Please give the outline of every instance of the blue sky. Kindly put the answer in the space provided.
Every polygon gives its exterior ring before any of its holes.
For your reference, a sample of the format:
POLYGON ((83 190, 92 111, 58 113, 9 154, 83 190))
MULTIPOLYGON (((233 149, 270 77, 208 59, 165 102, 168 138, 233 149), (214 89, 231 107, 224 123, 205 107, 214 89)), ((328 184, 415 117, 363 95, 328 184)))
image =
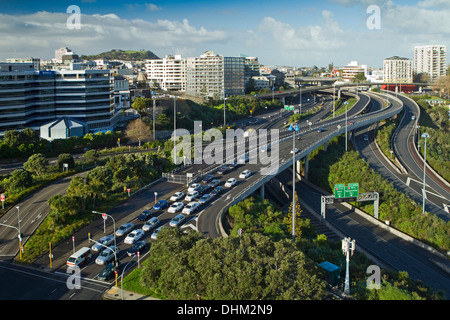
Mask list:
POLYGON ((353 60, 377 68, 382 66, 383 59, 395 55, 413 58, 413 45, 438 44, 447 45, 450 33, 450 0, 329 0, 307 1, 300 0, 260 1, 223 1, 121 0, 15 1, 0 0, 0 38, 5 39, 0 46, 0 58, 39 56, 43 59, 53 58, 55 49, 66 46, 79 54, 92 54, 115 49, 147 49, 162 57, 168 54, 181 54, 185 56, 197 56, 209 49, 229 57, 243 54, 258 57, 261 63, 266 65, 323 66, 333 63, 337 66, 346 64, 353 60), (65 24, 70 14, 65 12, 70 4, 79 6, 81 13, 81 29, 69 30, 65 24), (369 29, 365 23, 372 15, 366 11, 370 5, 377 5, 380 9, 381 29, 369 29))

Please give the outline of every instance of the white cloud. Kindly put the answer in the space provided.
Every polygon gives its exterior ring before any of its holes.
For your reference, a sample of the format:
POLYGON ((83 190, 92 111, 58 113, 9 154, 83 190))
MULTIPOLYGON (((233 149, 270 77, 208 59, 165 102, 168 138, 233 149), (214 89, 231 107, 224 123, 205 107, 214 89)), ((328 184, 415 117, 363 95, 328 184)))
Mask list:
POLYGON ((161 7, 156 5, 152 3, 146 3, 144 4, 147 10, 150 11, 159 11, 163 9, 161 7))
POLYGON ((71 14, 57 13, 50 13, 45 11, 27 15, 14 15, 0 14, 0 37, 5 45, 0 47, 0 58, 5 59, 11 57, 32 57, 53 58, 54 50, 63 46, 68 46, 75 52, 79 54, 93 54, 115 49, 139 49, 144 48, 163 55, 175 52, 183 54, 201 54, 205 46, 211 47, 215 43, 226 40, 228 36, 224 31, 216 30, 208 30, 203 27, 193 27, 187 19, 180 21, 161 20, 153 21, 138 19, 129 20, 121 18, 115 14, 98 15, 81 15, 81 29, 68 30, 66 23, 71 14), (201 47, 197 48, 200 43, 201 47))

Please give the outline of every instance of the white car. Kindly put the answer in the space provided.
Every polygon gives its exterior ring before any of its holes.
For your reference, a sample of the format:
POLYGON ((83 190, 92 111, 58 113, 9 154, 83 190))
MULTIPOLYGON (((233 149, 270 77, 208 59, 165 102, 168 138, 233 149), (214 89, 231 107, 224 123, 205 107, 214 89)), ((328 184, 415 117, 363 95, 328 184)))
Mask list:
POLYGON ((199 196, 199 192, 197 191, 192 191, 194 192, 190 192, 186 195, 185 200, 188 201, 192 201, 198 197, 199 196))
POLYGON ((142 227, 142 231, 143 230, 146 232, 151 230, 156 227, 159 223, 160 222, 158 218, 159 217, 153 217, 146 221, 145 223, 142 227))
POLYGON ((209 194, 204 194, 199 200, 198 202, 201 204, 204 204, 210 201, 213 197, 213 195, 209 194))
POLYGON ((217 179, 213 179, 208 185, 208 187, 212 189, 216 187, 220 184, 220 180, 217 179))
POLYGON ((115 257, 119 252, 118 248, 113 245, 111 246, 110 246, 101 252, 97 258, 96 257, 95 263, 99 265, 105 265, 109 262, 115 258, 115 257))
POLYGON ((105 246, 108 246, 114 242, 114 236, 112 235, 107 235, 102 237, 91 247, 92 251, 97 252, 99 252, 105 249, 105 246))
POLYGON ((175 202, 169 207, 168 212, 173 213, 175 213, 182 209, 184 205, 183 202, 175 202))
POLYGON ((170 222, 169 225, 172 227, 176 227, 182 222, 185 220, 185 216, 183 214, 179 214, 173 218, 170 222))
POLYGON ((238 163, 240 164, 244 164, 249 161, 249 157, 248 155, 244 155, 244 156, 238 159, 238 163))
POLYGON ((178 201, 186 195, 182 192, 176 192, 170 199, 170 201, 174 201, 174 202, 178 201))
POLYGON ((233 187, 237 182, 238 181, 234 178, 231 178, 227 180, 224 186, 224 187, 229 188, 233 187))
POLYGON ((201 185, 197 183, 194 183, 190 185, 188 189, 188 193, 191 192, 195 191, 199 189, 201 185))
POLYGON ((117 235, 115 236, 122 236, 129 232, 132 228, 133 230, 134 224, 130 222, 124 224, 120 227, 117 230, 115 234, 117 235))
POLYGON ((251 171, 247 169, 248 170, 244 170, 239 176, 239 178, 244 179, 248 178, 251 174, 251 171))
POLYGON ((144 231, 141 229, 138 229, 134 230, 130 233, 127 236, 124 240, 124 243, 128 244, 132 244, 139 240, 144 235, 144 231))
POLYGON ((199 203, 194 201, 187 204, 182 211, 183 214, 190 214, 196 211, 200 204, 199 203))
POLYGON ((290 151, 291 154, 296 153, 300 152, 299 151, 299 149, 297 148, 293 148, 295 149, 290 151))

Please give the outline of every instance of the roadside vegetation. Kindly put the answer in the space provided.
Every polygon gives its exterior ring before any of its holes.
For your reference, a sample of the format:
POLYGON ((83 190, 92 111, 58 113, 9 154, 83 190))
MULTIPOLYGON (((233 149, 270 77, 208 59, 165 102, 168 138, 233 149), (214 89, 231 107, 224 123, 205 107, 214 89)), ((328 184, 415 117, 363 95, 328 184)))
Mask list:
POLYGON ((440 106, 432 106, 425 100, 434 98, 428 95, 421 96, 409 96, 419 105, 421 114, 419 120, 419 151, 424 158, 424 138, 420 137, 425 132, 429 134, 430 138, 427 139, 427 163, 440 175, 447 181, 450 181, 450 120, 448 111, 449 111, 448 107, 440 106))
POLYGON ((139 153, 111 156, 100 159, 96 157, 94 153, 90 151, 86 158, 91 159, 92 163, 84 163, 93 167, 87 174, 85 178, 78 176, 72 178, 66 194, 54 194, 47 200, 51 210, 49 214, 40 225, 34 234, 24 245, 23 262, 31 262, 49 250, 49 242, 53 246, 72 235, 80 228, 88 224, 99 217, 91 211, 106 212, 128 198, 127 188, 132 193, 161 177, 161 172, 173 170, 173 164, 165 156, 165 151, 159 152, 139 153))
MULTIPOLYGON (((293 244, 289 228, 291 221, 288 213, 282 211, 280 207, 266 199, 250 197, 231 207, 227 219, 231 226, 230 237, 213 239, 204 237, 198 232, 190 231, 186 234, 177 228, 163 228, 158 235, 158 240, 152 243, 148 257, 139 268, 134 269, 124 280, 124 289, 162 299, 205 300, 259 300, 292 299, 313 300, 336 299, 330 292, 341 294, 343 287, 342 281, 335 288, 327 283, 329 275, 317 264, 327 261, 339 266, 343 276, 346 262, 341 250, 341 243, 328 240, 325 235, 317 233, 307 219, 301 218, 301 208, 296 209, 299 231, 293 244), (237 230, 243 228, 243 233, 238 235, 237 230)), ((433 293, 429 288, 411 280, 406 272, 397 272, 382 270, 380 289, 372 290, 367 288, 367 267, 373 263, 360 253, 355 253, 350 262, 350 269, 352 285, 352 298, 358 300, 413 300, 442 299, 441 293, 433 293)))
MULTIPOLYGON (((422 208, 405 194, 398 191, 387 180, 370 168, 367 162, 360 158, 358 152, 351 150, 345 154, 343 146, 345 142, 343 137, 336 137, 328 143, 327 151, 320 150, 310 158, 310 178, 312 182, 331 193, 335 184, 342 183, 359 183, 359 193, 374 191, 378 192, 380 196, 379 217, 380 221, 389 221, 391 226, 432 246, 444 253, 450 249, 450 224, 429 213, 422 214, 422 208)), ((373 204, 354 202, 352 204, 373 216, 373 204)))

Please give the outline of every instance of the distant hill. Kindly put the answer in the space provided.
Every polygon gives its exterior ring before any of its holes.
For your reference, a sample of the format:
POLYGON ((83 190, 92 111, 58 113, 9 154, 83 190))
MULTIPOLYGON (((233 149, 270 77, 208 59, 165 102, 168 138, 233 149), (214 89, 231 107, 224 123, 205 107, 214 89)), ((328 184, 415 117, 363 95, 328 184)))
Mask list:
POLYGON ((88 60, 102 60, 100 59, 109 60, 116 60, 137 61, 141 61, 147 59, 160 59, 153 52, 146 50, 135 51, 129 50, 126 51, 113 49, 113 50, 95 55, 81 55, 79 59, 88 60))

